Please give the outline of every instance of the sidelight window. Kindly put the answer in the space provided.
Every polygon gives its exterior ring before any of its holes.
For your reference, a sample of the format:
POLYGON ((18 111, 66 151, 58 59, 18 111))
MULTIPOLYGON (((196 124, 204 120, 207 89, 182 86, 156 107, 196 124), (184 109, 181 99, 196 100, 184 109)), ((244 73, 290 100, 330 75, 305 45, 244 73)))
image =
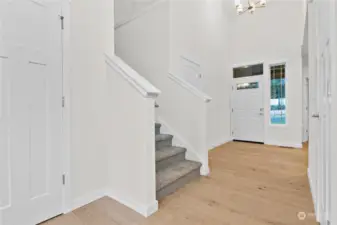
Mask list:
POLYGON ((286 101, 286 65, 284 64, 280 64, 278 65, 274 65, 270 67, 271 80, 270 85, 270 91, 271 95, 270 104, 270 118, 271 124, 286 124, 286 108, 287 110, 286 101))

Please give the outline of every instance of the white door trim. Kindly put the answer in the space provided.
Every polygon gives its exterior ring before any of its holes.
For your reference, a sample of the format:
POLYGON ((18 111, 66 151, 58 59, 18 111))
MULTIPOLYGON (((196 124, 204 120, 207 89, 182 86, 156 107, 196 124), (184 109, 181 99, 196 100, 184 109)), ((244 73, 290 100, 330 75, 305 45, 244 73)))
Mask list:
POLYGON ((62 0, 62 16, 64 17, 63 24, 63 30, 62 34, 63 46, 62 52, 63 58, 63 95, 64 99, 63 114, 62 122, 63 138, 62 148, 63 170, 65 184, 63 186, 63 212, 64 214, 72 211, 71 182, 71 166, 70 157, 71 153, 70 138, 70 123, 71 118, 70 97, 70 83, 71 61, 70 59, 71 55, 70 38, 71 20, 70 22, 71 14, 71 0, 62 0))

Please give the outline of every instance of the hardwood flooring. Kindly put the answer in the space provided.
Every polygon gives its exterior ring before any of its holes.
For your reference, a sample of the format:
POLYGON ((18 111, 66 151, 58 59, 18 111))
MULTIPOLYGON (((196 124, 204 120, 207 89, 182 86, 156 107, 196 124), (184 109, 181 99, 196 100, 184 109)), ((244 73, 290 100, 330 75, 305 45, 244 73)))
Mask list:
POLYGON ((146 219, 133 211, 111 199, 106 197, 67 214, 46 222, 42 225, 203 225, 294 225, 301 224, 310 225, 315 224, 314 211, 306 171, 306 149, 301 150, 276 147, 256 144, 232 142, 219 147, 210 152, 211 175, 192 182, 172 195, 165 198, 160 202, 160 210, 152 216, 146 219), (307 216, 302 221, 298 217, 298 212, 305 212, 307 216))

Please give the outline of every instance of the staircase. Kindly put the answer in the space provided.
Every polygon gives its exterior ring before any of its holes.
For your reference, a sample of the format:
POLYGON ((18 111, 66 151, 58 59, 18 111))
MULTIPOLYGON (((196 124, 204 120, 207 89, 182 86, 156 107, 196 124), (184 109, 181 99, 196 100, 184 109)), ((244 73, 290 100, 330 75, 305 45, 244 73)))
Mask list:
POLYGON ((161 134, 160 130, 161 124, 157 123, 155 124, 156 156, 156 196, 157 200, 159 200, 166 196, 171 194, 192 180, 198 178, 200 175, 200 171, 201 163, 187 160, 185 158, 186 150, 185 148, 172 146, 173 136, 168 134, 161 134))

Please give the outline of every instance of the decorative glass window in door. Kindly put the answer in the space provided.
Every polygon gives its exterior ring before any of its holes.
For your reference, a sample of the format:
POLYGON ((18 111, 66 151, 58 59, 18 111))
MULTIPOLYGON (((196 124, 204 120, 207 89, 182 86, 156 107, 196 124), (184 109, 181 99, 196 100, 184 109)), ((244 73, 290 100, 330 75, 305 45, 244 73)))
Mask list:
POLYGON ((271 83, 271 90, 270 88, 271 93, 270 104, 270 118, 271 124, 280 125, 286 124, 286 107, 287 109, 286 102, 286 74, 285 76, 286 71, 285 68, 286 68, 285 64, 280 64, 278 65, 274 65, 270 67, 271 80, 270 85, 271 83))

